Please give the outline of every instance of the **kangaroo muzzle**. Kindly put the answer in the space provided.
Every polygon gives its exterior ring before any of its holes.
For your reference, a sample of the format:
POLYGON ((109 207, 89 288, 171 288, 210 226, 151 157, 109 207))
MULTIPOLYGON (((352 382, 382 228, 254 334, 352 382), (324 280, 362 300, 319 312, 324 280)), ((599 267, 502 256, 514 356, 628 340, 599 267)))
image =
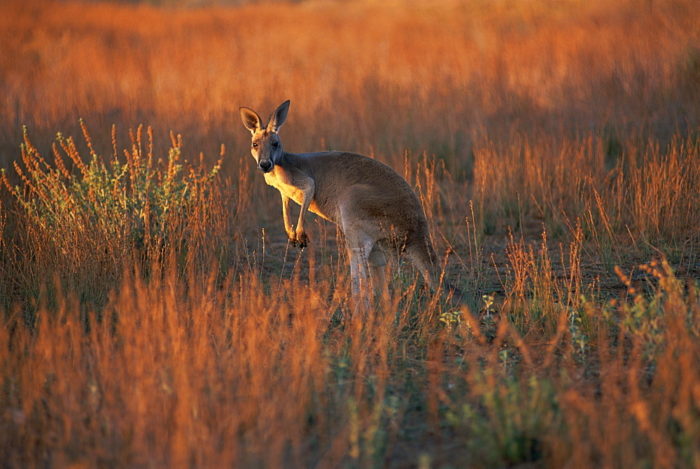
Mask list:
POLYGON ((258 165, 260 169, 263 173, 267 173, 268 172, 273 168, 273 164, 272 162, 268 160, 263 160, 265 161, 260 161, 258 165))

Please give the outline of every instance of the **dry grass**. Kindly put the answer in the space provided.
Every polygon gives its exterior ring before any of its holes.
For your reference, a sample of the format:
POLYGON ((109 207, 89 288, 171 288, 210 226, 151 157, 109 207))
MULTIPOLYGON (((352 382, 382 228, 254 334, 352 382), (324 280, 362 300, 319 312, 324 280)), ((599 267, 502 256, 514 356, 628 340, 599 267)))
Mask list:
POLYGON ((0 209, 0 459, 6 467, 413 467, 501 467, 529 463, 551 467, 697 467, 700 463, 700 265, 700 141, 700 14, 690 1, 571 1, 398 3, 324 2, 187 9, 80 3, 4 2, 0 10, 0 164, 3 169, 0 209), (365 315, 349 316, 347 267, 335 227, 315 219, 310 247, 299 254, 287 245, 281 224, 278 196, 255 174, 237 112, 241 104, 268 111, 288 97, 293 106, 282 136, 289 151, 335 148, 368 153, 391 164, 414 185, 431 220, 432 235, 441 252, 453 251, 445 272, 471 295, 471 308, 483 314, 479 325, 444 307, 442 295, 426 291, 410 267, 397 263, 390 297, 365 315))

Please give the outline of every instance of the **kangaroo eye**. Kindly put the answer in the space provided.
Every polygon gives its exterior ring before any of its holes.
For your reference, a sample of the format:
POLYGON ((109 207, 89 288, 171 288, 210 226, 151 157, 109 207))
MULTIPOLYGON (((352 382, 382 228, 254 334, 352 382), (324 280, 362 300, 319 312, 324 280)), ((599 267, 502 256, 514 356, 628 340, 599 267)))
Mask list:
POLYGON ((258 144, 257 142, 253 142, 252 145, 253 148, 258 148, 258 144))

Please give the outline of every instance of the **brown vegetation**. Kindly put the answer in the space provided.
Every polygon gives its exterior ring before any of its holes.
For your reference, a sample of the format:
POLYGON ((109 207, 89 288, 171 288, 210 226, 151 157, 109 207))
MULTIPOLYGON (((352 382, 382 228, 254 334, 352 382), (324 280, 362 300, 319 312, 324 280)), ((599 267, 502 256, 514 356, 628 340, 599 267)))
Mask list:
POLYGON ((700 190, 700 14, 691 1, 573 1, 389 3, 311 2, 189 9, 68 2, 4 2, 0 10, 0 165, 3 169, 0 205, 0 460, 4 466, 225 467, 507 466, 530 462, 548 467, 696 467, 700 462, 700 190), (444 307, 442 294, 426 291, 409 265, 400 265, 391 282, 391 296, 367 315, 350 317, 347 269, 335 226, 314 218, 310 228, 311 245, 299 254, 286 243, 277 196, 255 171, 237 111, 240 104, 268 110, 288 97, 293 103, 283 136, 288 151, 338 149, 367 153, 392 165, 416 188, 430 221, 434 242, 446 258, 445 274, 472 296, 471 310, 481 313, 481 324, 444 307))

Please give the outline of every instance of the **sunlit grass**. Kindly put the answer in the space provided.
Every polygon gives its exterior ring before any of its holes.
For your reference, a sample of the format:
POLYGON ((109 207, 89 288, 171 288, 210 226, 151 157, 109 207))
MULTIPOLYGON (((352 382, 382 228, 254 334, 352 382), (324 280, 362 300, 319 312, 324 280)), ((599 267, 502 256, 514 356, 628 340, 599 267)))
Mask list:
POLYGON ((690 2, 454 2, 412 5, 366 2, 275 4, 193 9, 107 4, 5 2, 0 8, 0 164, 3 169, 0 211, 0 459, 8 467, 504 467, 525 464, 553 467, 696 467, 700 462, 700 289, 698 279, 700 193, 698 9, 690 2), (468 309, 447 308, 442 293, 428 291, 410 266, 393 259, 390 295, 363 314, 350 315, 348 269, 337 227, 310 217, 311 246, 299 253, 285 241, 278 196, 254 170, 237 112, 241 104, 267 110, 288 97, 293 103, 282 138, 289 151, 339 149, 367 153, 390 164, 413 185, 425 209, 447 276, 468 294, 468 309))

